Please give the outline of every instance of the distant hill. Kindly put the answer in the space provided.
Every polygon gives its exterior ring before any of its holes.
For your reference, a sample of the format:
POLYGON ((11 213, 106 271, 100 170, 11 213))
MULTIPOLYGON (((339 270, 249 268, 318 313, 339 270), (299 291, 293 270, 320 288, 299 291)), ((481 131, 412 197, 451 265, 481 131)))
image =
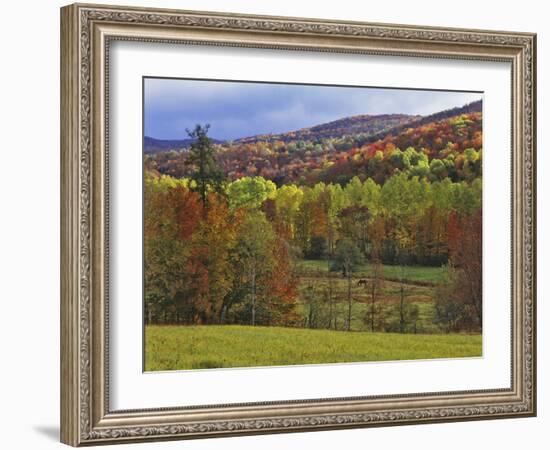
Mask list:
MULTIPOLYGON (((191 144, 196 140, 192 139, 170 140, 157 139, 152 137, 146 136, 144 138, 144 154, 152 154, 172 150, 181 150, 189 148, 191 144)), ((212 139, 213 143, 222 143, 223 141, 212 139)))
POLYGON ((258 135, 236 139, 234 143, 252 143, 260 141, 278 141, 287 142, 303 140, 304 141, 317 141, 323 139, 336 138, 340 138, 347 135, 365 135, 365 137, 384 132, 401 125, 405 125, 420 119, 423 116, 400 114, 384 114, 382 115, 360 115, 347 117, 310 127, 288 132, 277 134, 270 134, 258 135))
MULTIPOLYGON (((318 141, 323 139, 338 138, 349 135, 361 135, 366 139, 373 135, 386 132, 396 127, 414 122, 422 118, 422 116, 401 114, 385 114, 383 115, 360 115, 343 118, 311 127, 278 134, 271 134, 257 135, 240 138, 233 141, 235 144, 254 143, 262 141, 270 142, 275 141, 289 142, 296 141, 318 141)), ((144 154, 151 154, 173 150, 183 150, 189 148, 194 141, 193 139, 169 140, 157 139, 146 135, 144 141, 144 154)), ((224 144, 222 140, 212 139, 213 143, 224 144)))
POLYGON ((456 107, 425 116, 416 116, 415 120, 395 126, 392 128, 372 135, 366 140, 369 142, 374 142, 388 137, 389 136, 396 136, 411 128, 415 128, 433 122, 435 122, 464 114, 482 112, 482 101, 480 100, 465 105, 461 107, 456 107))
MULTIPOLYGON (((312 185, 320 181, 345 185, 352 177, 371 178, 380 184, 397 172, 402 171, 415 175, 441 179, 447 177, 454 181, 473 179, 481 173, 481 155, 483 143, 482 126, 482 105, 481 101, 426 116, 395 114, 374 116, 364 115, 347 117, 334 121, 285 133, 246 137, 237 140, 218 143, 216 159, 222 170, 231 181, 246 176, 260 176, 273 181, 279 186, 288 183, 312 185)), ((179 178, 189 176, 189 168, 185 163, 187 152, 182 150, 174 154, 164 149, 187 148, 193 140, 165 141, 150 139, 147 166, 149 170, 179 178)))

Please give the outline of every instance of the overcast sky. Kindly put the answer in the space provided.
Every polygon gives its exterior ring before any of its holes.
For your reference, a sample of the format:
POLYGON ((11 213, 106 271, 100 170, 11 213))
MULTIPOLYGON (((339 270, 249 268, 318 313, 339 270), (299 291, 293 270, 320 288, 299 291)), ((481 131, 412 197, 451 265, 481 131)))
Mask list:
POLYGON ((146 78, 144 88, 144 116, 145 135, 160 139, 182 139, 187 137, 186 128, 192 129, 196 123, 211 125, 210 136, 221 140, 234 139, 259 134, 287 132, 353 115, 397 113, 425 115, 465 104, 483 98, 481 93, 448 92, 393 89, 320 86, 238 82, 158 79, 146 78))

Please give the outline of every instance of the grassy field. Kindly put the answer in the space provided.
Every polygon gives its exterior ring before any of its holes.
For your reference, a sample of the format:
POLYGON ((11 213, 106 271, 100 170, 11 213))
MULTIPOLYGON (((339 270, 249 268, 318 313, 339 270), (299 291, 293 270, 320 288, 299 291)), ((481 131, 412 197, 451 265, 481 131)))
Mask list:
MULTIPOLYGON (((407 285, 405 291, 407 304, 416 306, 419 310, 419 314, 417 326, 420 333, 439 333, 440 331, 434 322, 435 308, 433 300, 434 288, 421 286, 407 285)), ((370 293, 363 286, 358 286, 356 280, 352 284, 352 295, 353 299, 351 327, 353 331, 370 331, 369 324, 364 321, 370 305, 370 293)), ((298 312, 305 317, 308 308, 304 300, 307 289, 313 289, 315 297, 322 298, 323 292, 327 289, 328 281, 325 277, 301 277, 299 291, 298 312)), ((333 287, 333 294, 335 298, 334 314, 338 324, 342 326, 347 314, 347 280, 340 277, 332 279, 333 287)), ((386 309, 386 318, 389 323, 398 320, 399 287, 398 283, 386 281, 383 290, 383 298, 379 299, 386 309)))
MULTIPOLYGON (((415 282, 426 282, 436 284, 443 281, 445 277, 445 268, 441 267, 421 266, 402 266, 383 265, 383 273, 385 278, 392 279, 400 279, 402 276, 404 280, 415 282)), ((327 273, 327 262, 322 260, 303 260, 299 262, 300 270, 313 276, 317 273, 327 273)), ((359 278, 364 277, 370 277, 373 268, 368 264, 359 267, 354 275, 359 278)))
MULTIPOLYGON (((378 300, 385 309, 384 314, 384 321, 389 325, 399 321, 399 313, 397 309, 401 293, 401 284, 398 280, 402 277, 405 301, 408 306, 415 306, 418 310, 418 317, 414 326, 420 333, 442 333, 435 321, 435 307, 436 285, 445 278, 445 268, 438 267, 410 266, 403 267, 384 265, 383 270, 384 281, 382 289, 383 293, 378 300)), ((326 261, 316 260, 301 260, 298 267, 300 275, 298 309, 302 316, 306 317, 308 309, 306 298, 308 291, 313 291, 313 295, 318 299, 322 299, 328 289, 330 274, 335 304, 335 319, 339 328, 344 328, 344 323, 347 318, 347 280, 338 272, 328 273, 326 261)), ((366 317, 369 308, 370 298, 370 285, 366 287, 358 285, 359 279, 366 278, 370 284, 372 268, 369 264, 360 267, 353 275, 351 292, 353 300, 351 327, 352 331, 370 331, 370 326, 366 317)))
POLYGON ((461 334, 433 335, 354 332, 266 327, 237 326, 233 325, 219 326, 166 326, 152 325, 145 328, 145 371, 265 366, 397 360, 424 359, 481 356, 482 344, 481 335, 467 335, 461 334))

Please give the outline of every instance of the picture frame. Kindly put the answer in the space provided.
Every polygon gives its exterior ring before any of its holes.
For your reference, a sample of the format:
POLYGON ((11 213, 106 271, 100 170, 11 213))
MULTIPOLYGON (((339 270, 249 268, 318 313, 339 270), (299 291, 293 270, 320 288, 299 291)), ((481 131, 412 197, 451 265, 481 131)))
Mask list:
POLYGON ((536 35, 530 33, 440 28, 204 12, 75 4, 61 8, 61 441, 73 446, 289 432, 535 416, 536 403, 536 35), (294 52, 296 58, 303 52, 343 55, 372 55, 415 58, 419 61, 462 61, 470 65, 485 61, 510 64, 510 152, 511 158, 510 189, 510 322, 509 387, 440 391, 409 392, 384 395, 327 396, 320 398, 245 401, 215 404, 113 409, 112 365, 109 291, 115 275, 109 263, 113 247, 109 233, 111 206, 109 194, 116 172, 110 164, 111 152, 109 141, 111 130, 109 101, 112 96, 109 71, 113 63, 111 47, 114 42, 152 43, 160 45, 203 45, 223 49, 249 49, 294 52))

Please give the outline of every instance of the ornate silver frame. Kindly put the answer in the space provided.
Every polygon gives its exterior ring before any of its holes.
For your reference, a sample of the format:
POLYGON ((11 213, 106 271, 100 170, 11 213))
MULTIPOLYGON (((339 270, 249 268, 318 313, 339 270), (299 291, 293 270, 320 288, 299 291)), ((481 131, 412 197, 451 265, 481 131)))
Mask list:
POLYGON ((165 10, 76 4, 61 9, 61 356, 61 441, 74 446, 153 440, 223 436, 481 419, 534 416, 536 412, 535 262, 536 258, 535 128, 536 38, 535 34, 363 23, 219 13, 165 10), (512 65, 512 195, 512 384, 509 389, 479 391, 413 394, 381 397, 313 400, 154 410, 110 411, 108 394, 108 303, 105 290, 108 285, 107 254, 108 198, 106 194, 108 153, 107 71, 110 41, 127 40, 208 44, 212 45, 446 58, 507 61, 512 65))

